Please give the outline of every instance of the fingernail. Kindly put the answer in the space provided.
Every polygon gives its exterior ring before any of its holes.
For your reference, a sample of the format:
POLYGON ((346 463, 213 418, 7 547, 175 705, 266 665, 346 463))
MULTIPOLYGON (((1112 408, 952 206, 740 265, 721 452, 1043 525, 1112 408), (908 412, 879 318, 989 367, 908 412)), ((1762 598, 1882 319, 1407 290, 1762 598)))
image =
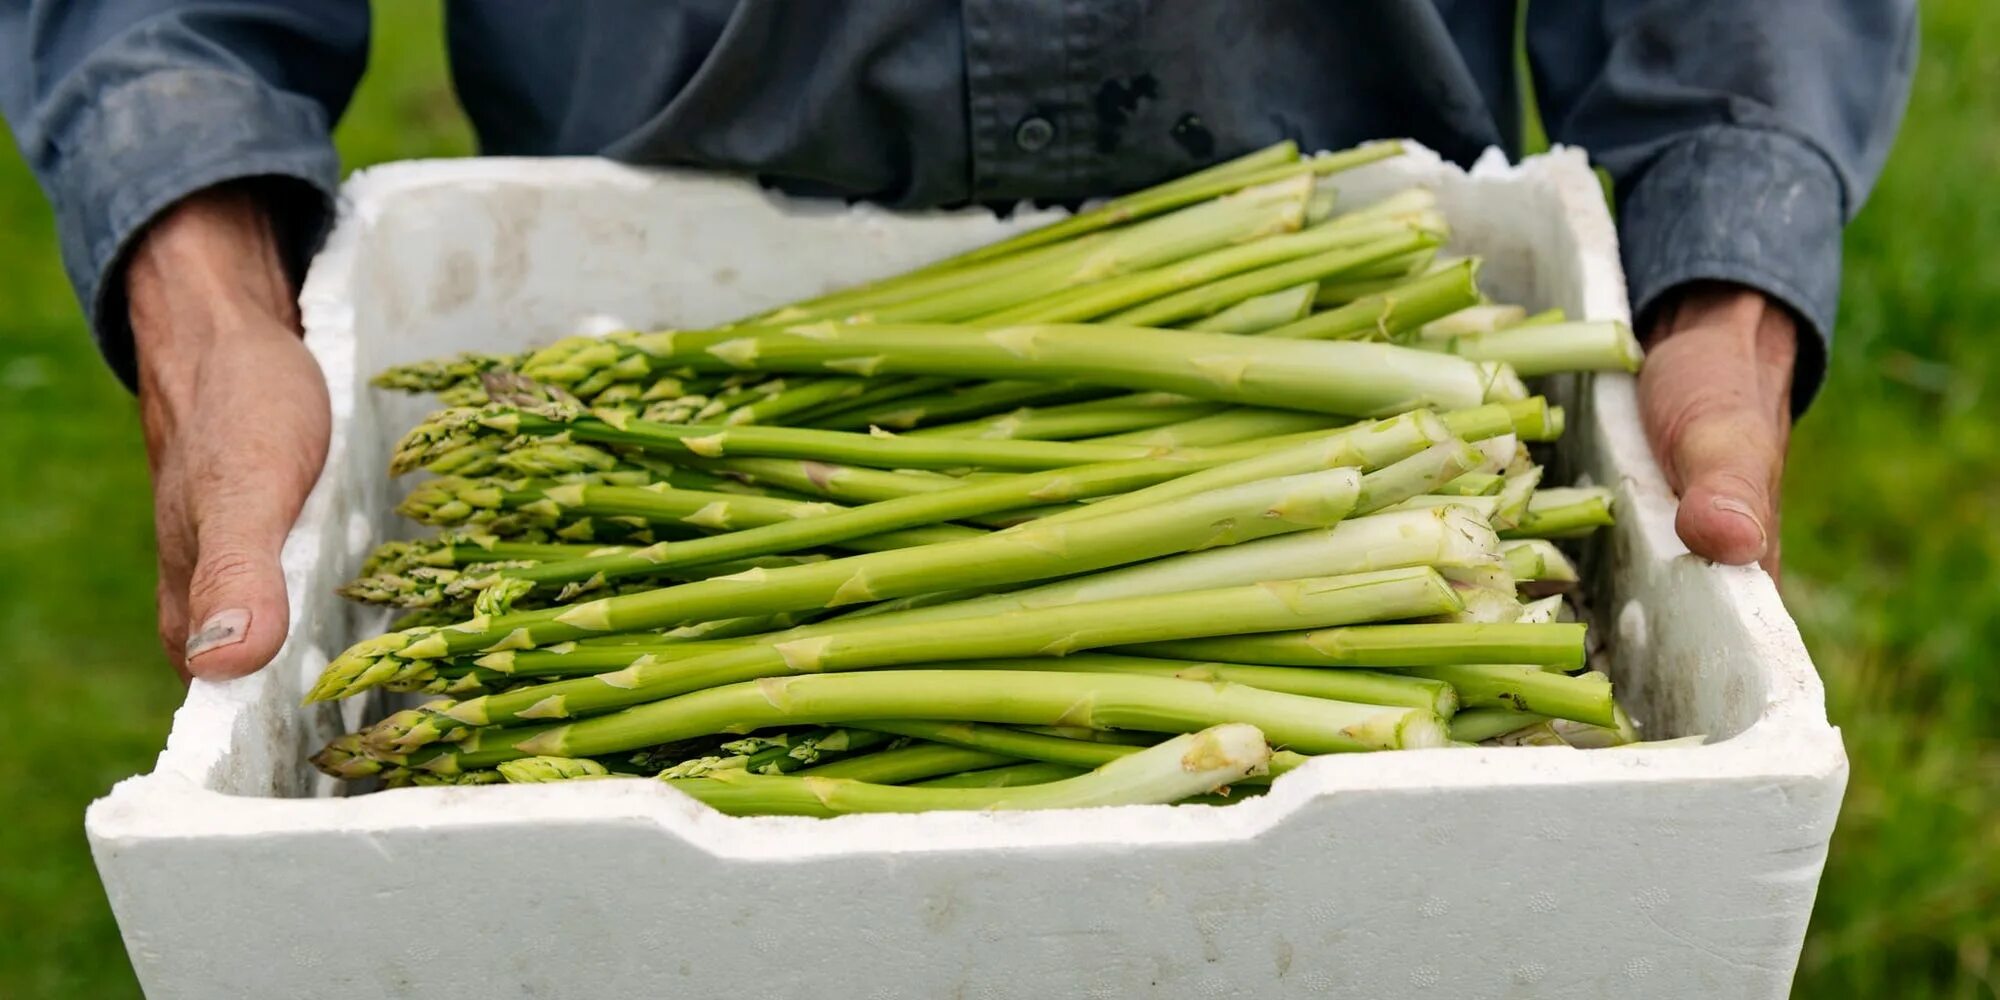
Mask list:
POLYGON ((246 638, 251 616, 247 609, 233 608, 215 613, 202 623, 200 627, 190 633, 185 646, 185 657, 192 659, 209 651, 242 642, 246 638))
POLYGON ((1768 535, 1761 521, 1749 505, 1733 497, 1717 496, 1712 499, 1711 504, 1713 508, 1740 516, 1747 520, 1756 528, 1759 539, 1759 553, 1767 551, 1769 546, 1768 535))

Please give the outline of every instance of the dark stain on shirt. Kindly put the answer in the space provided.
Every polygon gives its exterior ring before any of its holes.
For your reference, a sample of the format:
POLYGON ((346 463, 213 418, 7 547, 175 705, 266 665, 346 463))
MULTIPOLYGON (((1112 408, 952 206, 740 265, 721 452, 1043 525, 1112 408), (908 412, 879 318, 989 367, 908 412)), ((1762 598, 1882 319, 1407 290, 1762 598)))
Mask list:
POLYGON ((1170 135, 1191 157, 1199 161, 1207 161, 1212 157, 1215 147, 1215 137, 1195 113, 1189 112, 1182 115, 1172 127, 1170 135))
POLYGON ((1113 79, 1104 81, 1096 93, 1094 104, 1099 123, 1095 145, 1100 153, 1110 153, 1118 148, 1122 130, 1138 107, 1141 100, 1157 99, 1158 95, 1158 81, 1151 73, 1142 73, 1123 81, 1113 79))

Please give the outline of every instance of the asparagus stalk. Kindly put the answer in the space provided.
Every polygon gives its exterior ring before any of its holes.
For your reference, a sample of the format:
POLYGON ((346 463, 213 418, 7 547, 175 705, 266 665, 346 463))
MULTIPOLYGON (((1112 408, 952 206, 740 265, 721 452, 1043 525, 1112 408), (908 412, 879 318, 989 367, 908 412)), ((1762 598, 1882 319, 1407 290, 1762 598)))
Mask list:
POLYGON ((1399 482, 1427 463, 1441 471, 1452 469, 1451 477, 1461 474, 1477 461, 1460 443, 1445 453, 1431 450, 1453 442, 1449 431, 1437 417, 1427 411, 1413 411, 1387 420, 1362 424, 1228 462, 1104 500, 1081 509, 1041 519, 1041 524, 1085 520, 1140 509, 1215 489, 1271 477, 1298 474, 1317 469, 1351 466, 1381 469, 1404 461, 1417 463, 1399 470, 1394 478, 1399 482))
POLYGON ((914 782, 916 787, 953 788, 976 787, 1009 787, 1040 784, 1075 776, 1084 772, 1078 768, 1043 762, 1024 762, 956 773, 914 782))
POLYGON ((722 749, 736 751, 730 756, 710 755, 684 760, 660 772, 657 776, 663 778, 687 778, 704 776, 720 770, 739 769, 758 774, 777 774, 797 772, 824 763, 828 766, 851 753, 876 747, 890 740, 886 734, 868 730, 837 728, 820 728, 805 733, 765 742, 757 741, 757 745, 725 744, 722 749))
MULTIPOLYGON (((1495 382, 1500 371, 1445 354, 1376 343, 1298 340, 1107 325, 964 326, 943 324, 843 325, 822 323, 775 330, 666 332, 647 335, 646 348, 664 361, 707 368, 722 366, 789 372, 879 375, 938 375, 1084 381, 1111 387, 1160 391, 1243 404, 1363 416, 1399 413, 1420 406, 1469 407, 1488 401, 1489 387, 1512 394, 1515 387, 1495 382)), ((613 443, 644 444, 644 439, 608 438, 613 443)), ((608 440, 578 433, 581 440, 608 440)))
POLYGON ((1364 337, 1394 339, 1425 321, 1479 299, 1476 278, 1478 262, 1470 258, 1438 272, 1353 301, 1346 304, 1264 332, 1265 336, 1288 339, 1338 340, 1364 337))
POLYGON ((538 756, 502 762, 497 765, 497 770, 509 784, 542 783, 590 778, 611 777, 611 772, 602 763, 586 758, 547 756, 538 756))
POLYGON ((1245 299, 1190 325, 1187 329, 1238 334, 1255 334, 1280 327, 1299 319, 1308 313, 1318 286, 1316 282, 1308 282, 1245 299))
POLYGON ((1614 728, 1618 725, 1608 677, 1595 671, 1574 676, 1542 670, 1538 666, 1515 664, 1449 664, 1384 668, 1387 672, 1443 680, 1457 690, 1462 704, 1468 707, 1501 707, 1614 728))
POLYGON ((801 777, 854 780, 878 784, 897 785, 964 771, 1018 763, 1020 759, 995 753, 936 743, 920 743, 909 746, 885 750, 822 765, 800 772, 801 777))
POLYGON ((1440 223, 1431 219, 1379 219, 1350 225, 1339 220, 1300 232, 1276 236, 1211 251, 1167 266, 1126 275, 994 311, 977 318, 987 324, 1073 322, 1096 319, 1193 288, 1208 287, 1203 302, 1221 306, 1339 271, 1363 267, 1412 248, 1434 245, 1436 239, 1422 228, 1440 223), (1215 289, 1217 282, 1236 280, 1251 274, 1263 277, 1215 289), (1295 281, 1273 281, 1272 268, 1290 267, 1276 276, 1291 275, 1295 281), (1227 304, 1213 302, 1221 294, 1236 295, 1227 304), (1404 250, 1381 246, 1386 240, 1400 242, 1404 250), (1310 265, 1298 264, 1307 258, 1316 261, 1310 265))
MULTIPOLYGON (((1280 630, 1301 625, 1327 625, 1412 617, 1454 609, 1459 601, 1434 570, 1422 568, 1272 583, 1023 611, 1012 614, 963 620, 946 636, 927 624, 865 628, 771 644, 724 649, 683 659, 662 660, 641 654, 630 666, 614 672, 529 686, 461 702, 442 710, 447 718, 472 725, 491 725, 519 719, 569 718, 721 685, 793 673, 847 671, 1003 657, 1043 656, 1140 641, 1280 630)), ((481 665, 507 673, 505 654, 480 659, 481 665)), ((406 738, 404 749, 419 742, 406 738)))
POLYGON ((309 700, 339 697, 395 678, 410 660, 531 647, 613 632, 642 630, 696 621, 868 602, 930 591, 1025 582, 1094 570, 1216 544, 1225 544, 1335 523, 1352 508, 1361 480, 1352 470, 1335 470, 1211 491, 1183 502, 1070 525, 1035 523, 969 540, 851 557, 784 569, 749 572, 636 594, 601 599, 564 609, 520 613, 423 632, 392 633, 359 643, 329 664, 309 700))
POLYGON ((573 518, 587 516, 631 517, 655 524, 679 524, 714 532, 827 514, 841 509, 828 503, 674 488, 662 483, 649 486, 627 486, 523 480, 517 481, 439 477, 413 488, 396 509, 399 514, 424 524, 451 526, 503 511, 524 515, 534 524, 552 526, 573 518))
MULTIPOLYGON (((1437 246, 1441 238, 1433 232, 1401 223, 1388 223, 1385 229, 1403 228, 1405 232, 1353 246, 1338 247, 1231 276, 1161 297, 1103 317, 1109 323, 1133 326, 1158 326, 1209 316, 1243 299, 1280 290, 1301 282, 1316 282, 1405 254, 1437 246)), ((1363 232, 1373 227, 1356 227, 1353 232, 1363 232)), ((1322 227, 1341 233, 1337 227, 1322 227)))
MULTIPOLYGON (((875 480, 894 478, 886 489, 915 487, 925 491, 854 508, 766 501, 773 511, 792 511, 792 517, 710 538, 671 541, 603 555, 506 568, 487 578, 536 585, 663 575, 678 568, 831 544, 879 549, 952 540, 933 536, 944 522, 1013 510, 1039 502, 1064 501, 1132 490, 1177 477, 1191 470, 1218 464, 1214 457, 1170 458, 1100 464, 954 485, 955 480, 930 481, 897 473, 876 473, 875 480)), ((735 466, 771 476, 805 480, 804 485, 831 482, 839 470, 810 463, 784 463, 768 460, 737 460, 735 466)), ((1378 441, 1372 457, 1392 456, 1394 444, 1378 441)), ((1354 456, 1356 465, 1367 465, 1367 456, 1354 456)), ((857 483, 869 482, 868 477, 848 477, 857 483)), ((1362 484, 1379 494, 1381 485, 1362 484)))
POLYGON ((1270 635, 1245 635, 1172 641, 1151 641, 1134 644, 1118 651, 1157 657, 1263 665, 1390 668, 1395 666, 1472 664, 1497 662, 1575 667, 1583 666, 1585 626, 1579 623, 1529 624, 1426 623, 1422 624, 1367 625, 1270 635))
POLYGON ((1206 416, 1189 419, 1155 428, 1091 439, 1094 444, 1125 444, 1169 450, 1232 444, 1332 429, 1337 420, 1322 414, 1257 408, 1236 407, 1206 416))
POLYGON ((1543 475, 1542 466, 1532 466, 1524 471, 1509 474, 1500 492, 1496 495, 1500 501, 1497 510, 1490 519, 1496 530, 1507 531, 1517 528, 1527 512, 1543 475))
POLYGON ((1309 175, 1297 174, 1108 233, 1102 239, 1071 254, 1054 255, 1035 266, 977 283, 903 302, 838 313, 818 312, 817 317, 841 317, 871 322, 925 322, 965 320, 1057 292, 1164 265, 1222 247, 1259 241, 1260 237, 1297 230, 1303 222, 1313 183, 1309 175))
POLYGON ((1016 727, 970 722, 951 722, 921 719, 875 719, 857 721, 854 727, 1001 755, 1009 758, 1054 763, 1085 770, 1093 769, 1133 753, 1135 748, 1129 745, 1087 741, 1032 732, 1016 727))
POLYGON ((1244 724, 1221 724, 1194 734, 1177 737, 1078 777, 1027 786, 946 788, 877 785, 837 778, 756 776, 734 772, 672 785, 718 810, 734 814, 779 814, 826 816, 848 813, 959 810, 1017 810, 1170 803, 1208 792, 1266 771, 1272 753, 1258 729, 1244 724))
POLYGON ((1499 553, 1508 570, 1517 580, 1561 584, 1575 583, 1579 578, 1576 567, 1554 544, 1542 539, 1514 539, 1499 543, 1499 553))
POLYGON ((1297 147, 1289 140, 1137 193, 1114 199, 1103 205, 1037 229, 959 255, 925 270, 955 269, 974 262, 1002 258, 1030 248, 1057 243, 1252 186, 1277 181, 1300 172, 1320 177, 1402 154, 1400 142, 1371 143, 1348 150, 1314 156, 1299 162, 1297 147))
POLYGON ((947 386, 871 408, 858 407, 815 425, 826 429, 867 430, 874 428, 905 430, 924 425, 992 416, 1026 406, 1055 405, 1113 395, 1114 390, 1062 382, 982 381, 962 384, 959 380, 933 377, 924 379, 911 378, 909 382, 943 382, 947 386))
POLYGON ((827 460, 891 468, 960 468, 970 466, 1027 470, 1149 457, 1147 448, 1069 442, 909 438, 890 435, 875 436, 809 429, 749 426, 667 425, 550 407, 527 410, 495 405, 484 408, 440 411, 411 431, 399 445, 390 469, 395 475, 430 467, 434 459, 484 438, 568 436, 581 440, 636 447, 666 455, 770 457, 827 460))
POLYGON ((840 421, 852 414, 865 414, 892 403, 949 389, 957 384, 954 379, 940 377, 874 380, 873 387, 855 396, 792 414, 787 420, 788 425, 832 429, 866 429, 872 422, 864 420, 858 423, 843 425, 840 421))
MULTIPOLYGON (((1144 744, 1101 742, 1072 739, 1033 732, 1021 727, 976 723, 907 719, 867 720, 857 726, 899 735, 1084 770, 1092 769, 1137 752, 1144 744)), ((1270 768, 1270 777, 1275 777, 1301 766, 1309 758, 1288 749, 1274 752, 1270 768)), ((1269 778, 1250 778, 1245 784, 1266 783, 1269 778)))
POLYGON ((897 670, 773 677, 698 691, 527 734, 509 748, 441 754, 424 763, 425 769, 448 772, 533 755, 594 756, 697 734, 809 722, 838 725, 865 718, 901 717, 1022 724, 1070 724, 1167 732, 1190 732, 1226 722, 1247 722, 1263 730, 1272 741, 1308 754, 1441 746, 1447 732, 1440 718, 1425 709, 1355 705, 1228 684, 1204 684, 1142 676, 1001 671, 897 670))
POLYGON ((1475 708, 1461 711, 1450 720, 1449 729, 1452 741, 1462 743, 1479 743, 1547 721, 1547 716, 1501 708, 1475 708))
POLYGON ((1424 341, 1447 341, 1458 337, 1488 333, 1518 324, 1526 318, 1526 310, 1517 305, 1483 303, 1471 305, 1423 325, 1417 333, 1417 339, 1424 341))
POLYGON ((1419 494, 1407 497, 1385 509, 1396 511, 1416 511, 1455 508, 1471 512, 1483 520, 1492 521, 1501 505, 1501 498, 1497 496, 1472 496, 1453 494, 1419 494))
POLYGON ((1505 484, 1505 477, 1495 473, 1481 472, 1471 472, 1463 475, 1437 488, 1437 495, 1477 497, 1497 496, 1505 484))
POLYGON ((1422 708, 1448 719, 1458 710, 1459 697, 1447 681, 1364 670, 1263 666, 1147 658, 1105 654, 1078 654, 1070 656, 987 661, 985 665, 996 669, 1058 671, 1151 676, 1210 683, 1233 683, 1266 690, 1352 703, 1422 708))
POLYGON ((1071 440, 1147 430, 1223 412, 1225 404, 1186 401, 1167 405, 1140 405, 1082 410, 1062 406, 1040 409, 1026 408, 998 417, 958 424, 940 425, 911 431, 907 436, 1023 440, 1071 440))
POLYGON ((1604 487, 1539 489, 1528 502, 1526 512, 1515 527, 1500 532, 1503 539, 1536 538, 1566 538, 1587 535, 1596 528, 1613 524, 1613 493, 1604 487))
POLYGON ((722 422, 729 425, 778 423, 794 415, 828 403, 855 398, 875 385, 863 378, 830 377, 811 380, 732 409, 723 418, 722 422))
POLYGON ((1491 529, 1473 515, 1458 509, 1378 514, 1347 520, 1327 529, 1300 532, 1191 553, 1010 592, 929 606, 874 612, 817 623, 765 638, 768 643, 838 633, 855 627, 945 622, 1036 608, 1055 607, 1323 575, 1339 575, 1418 566, 1455 567, 1484 565, 1496 559, 1498 542, 1491 529))
POLYGON ((1540 324, 1460 336, 1447 340, 1426 340, 1421 345, 1477 360, 1505 362, 1525 377, 1571 371, 1608 371, 1637 372, 1644 354, 1628 326, 1619 321, 1540 324))

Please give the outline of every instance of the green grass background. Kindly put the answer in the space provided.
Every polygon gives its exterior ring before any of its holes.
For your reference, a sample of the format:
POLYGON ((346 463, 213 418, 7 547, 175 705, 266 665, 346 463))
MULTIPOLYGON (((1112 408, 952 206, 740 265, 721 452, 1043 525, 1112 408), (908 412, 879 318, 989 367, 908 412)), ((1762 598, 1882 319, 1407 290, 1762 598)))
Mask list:
MULTIPOLYGON (((1831 382, 1795 437, 1784 519, 1785 594, 1827 683, 1831 715, 1844 732, 1853 773, 1799 975, 1797 997, 2000 998, 2000 748, 1992 724, 2000 715, 2000 399, 1992 383, 2000 346, 2000 5, 1991 0, 1931 0, 1923 6, 1923 56, 1907 126, 1878 191, 1847 237, 1847 275, 1831 382)), ((120 778, 149 769, 181 694, 154 641, 148 487, 133 403, 95 357, 58 264, 47 206, 8 141, 0 155, 0 558, 0 632, 9 636, 0 722, 9 749, 0 760, 0 997, 119 997, 137 993, 80 828, 84 806, 120 778)), ((337 138, 347 164, 469 153, 472 143, 445 83, 437 0, 378 0, 375 62, 337 138)))

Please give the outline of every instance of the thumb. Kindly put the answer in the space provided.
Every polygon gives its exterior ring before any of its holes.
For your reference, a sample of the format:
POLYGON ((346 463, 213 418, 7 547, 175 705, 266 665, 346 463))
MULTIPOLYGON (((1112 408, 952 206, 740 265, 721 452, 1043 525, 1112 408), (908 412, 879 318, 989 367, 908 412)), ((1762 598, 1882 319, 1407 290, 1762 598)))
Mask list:
POLYGON ((287 597, 279 556, 287 526, 268 517, 270 505, 252 501, 215 503, 198 534, 198 558, 188 583, 188 632, 185 649, 187 671, 197 677, 216 681, 250 674, 275 656, 289 628, 287 597))
POLYGON ((194 677, 225 680, 254 672, 275 656, 289 629, 289 613, 280 556, 285 538, 317 476, 325 454, 328 421, 324 384, 315 365, 295 336, 271 337, 238 348, 245 367, 214 383, 190 449, 185 499, 193 529, 195 556, 188 581, 186 667, 194 677))
POLYGON ((1773 494, 1782 456, 1771 434, 1767 417, 1739 409, 1703 414, 1685 424, 1669 458, 1683 484, 1676 522, 1677 532, 1692 551, 1716 561, 1733 564, 1748 564, 1764 560, 1774 547, 1777 534, 1777 505, 1773 494))

